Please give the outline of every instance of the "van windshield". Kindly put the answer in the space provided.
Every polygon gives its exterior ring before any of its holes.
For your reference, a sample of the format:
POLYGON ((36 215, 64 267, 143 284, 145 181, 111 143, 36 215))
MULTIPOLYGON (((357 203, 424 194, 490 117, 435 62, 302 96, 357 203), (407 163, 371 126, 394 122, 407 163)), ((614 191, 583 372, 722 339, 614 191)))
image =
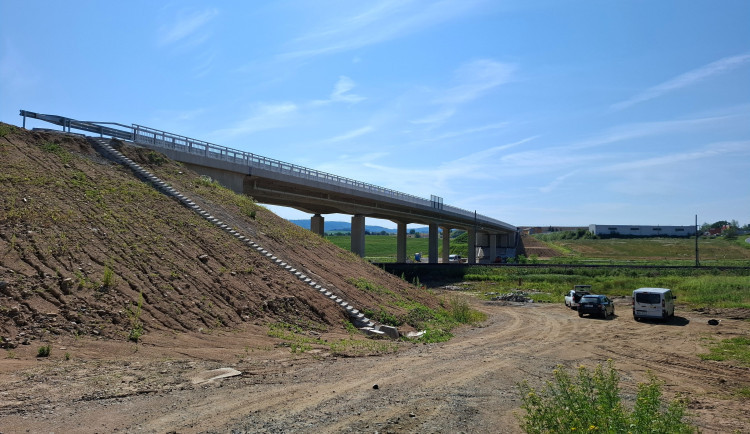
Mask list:
POLYGON ((660 294, 652 293, 636 293, 636 302, 646 304, 659 304, 661 301, 660 294))

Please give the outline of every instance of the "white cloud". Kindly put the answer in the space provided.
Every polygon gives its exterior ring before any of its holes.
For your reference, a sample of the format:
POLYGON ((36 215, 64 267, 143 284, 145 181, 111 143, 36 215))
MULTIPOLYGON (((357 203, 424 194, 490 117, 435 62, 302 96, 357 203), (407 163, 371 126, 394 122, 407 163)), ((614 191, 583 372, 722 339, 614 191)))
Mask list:
POLYGON ((362 12, 344 17, 335 17, 322 27, 291 42, 291 50, 281 55, 280 58, 302 58, 348 51, 398 38, 403 36, 457 18, 474 11, 485 1, 477 0, 453 0, 431 1, 384 0, 378 2, 362 12))
POLYGON ((367 98, 355 94, 349 93, 356 85, 352 79, 346 76, 340 76, 338 80, 335 84, 333 90, 329 96, 329 99, 323 100, 316 100, 311 102, 310 105, 314 106, 325 105, 335 102, 341 102, 356 103, 364 100, 367 98))
POLYGON ((736 141, 734 142, 727 142, 715 143, 702 150, 689 152, 676 153, 638 160, 614 164, 598 169, 598 171, 608 172, 617 171, 629 171, 643 169, 649 169, 658 166, 668 166, 673 167, 682 162, 696 160, 702 160, 727 154, 746 154, 750 153, 750 141, 736 141))
POLYGON ((325 143, 333 143, 346 141, 365 135, 375 130, 372 126, 366 126, 361 128, 347 132, 343 134, 323 141, 325 143))
POLYGON ((167 26, 163 26, 160 30, 159 45, 164 46, 170 45, 189 40, 194 44, 199 44, 203 42, 207 39, 207 34, 198 32, 220 13, 214 7, 200 11, 190 11, 192 12, 181 11, 175 22, 167 26))
POLYGON ((436 98, 435 102, 449 104, 459 104, 471 101, 481 97, 486 93, 499 86, 510 81, 514 66, 489 59, 480 59, 468 63, 461 66, 456 73, 456 80, 458 84, 452 88, 444 91, 442 95, 436 98))
POLYGON ((574 170, 563 175, 557 177, 551 182, 547 185, 539 188, 540 193, 549 193, 556 189, 560 185, 568 178, 575 175, 580 172, 578 170, 574 170))
POLYGON ((233 138, 243 135, 271 129, 281 128, 288 125, 291 121, 293 117, 298 111, 298 106, 293 103, 278 103, 276 104, 261 104, 255 107, 251 114, 231 127, 218 130, 212 133, 212 135, 221 139, 233 138))
POLYGON ((427 116, 417 119, 410 121, 413 124, 421 125, 425 124, 430 125, 441 124, 451 117, 456 113, 455 109, 445 109, 427 116))
POLYGON ((750 61, 750 54, 743 54, 734 56, 727 57, 679 75, 674 78, 646 90, 627 100, 611 105, 614 110, 620 110, 661 96, 666 93, 690 86, 714 76, 742 66, 750 61))

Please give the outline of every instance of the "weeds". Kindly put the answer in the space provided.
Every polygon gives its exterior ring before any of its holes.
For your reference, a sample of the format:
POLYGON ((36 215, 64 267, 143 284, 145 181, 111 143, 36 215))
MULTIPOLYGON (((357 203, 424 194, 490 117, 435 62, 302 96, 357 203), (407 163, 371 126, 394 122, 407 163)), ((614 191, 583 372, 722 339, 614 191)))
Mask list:
POLYGON ((560 365, 553 371, 554 381, 548 382, 543 390, 538 392, 524 381, 518 385, 523 403, 521 407, 526 413, 520 419, 522 430, 532 433, 596 431, 618 433, 644 433, 648 432, 669 433, 695 433, 695 428, 683 421, 685 410, 685 403, 678 401, 664 404, 661 394, 661 383, 652 375, 648 383, 639 384, 635 403, 632 410, 627 409, 621 402, 618 374, 613 366, 611 360, 605 369, 599 363, 592 373, 584 366, 579 367, 577 376, 573 379, 560 365))
POLYGON ((1 124, 0 122, 0 137, 4 137, 8 134, 13 133, 19 130, 19 128, 13 125, 5 124, 1 124))
POLYGON ((138 300, 135 306, 129 306, 126 310, 127 314, 129 318, 131 327, 128 338, 131 341, 138 343, 140 339, 144 332, 143 328, 143 324, 140 318, 142 311, 143 302, 144 300, 142 291, 141 293, 140 291, 138 300))
POLYGON ((48 344, 38 348, 37 357, 49 357, 51 350, 51 348, 49 344, 48 344))
POLYGON ((699 354, 699 357, 704 360, 712 360, 716 361, 735 360, 746 366, 750 366, 750 338, 741 336, 736 338, 725 339, 713 345, 707 354, 699 354))
POLYGON ((110 289, 115 287, 116 283, 116 277, 113 271, 109 266, 105 266, 103 274, 102 283, 102 289, 110 289))

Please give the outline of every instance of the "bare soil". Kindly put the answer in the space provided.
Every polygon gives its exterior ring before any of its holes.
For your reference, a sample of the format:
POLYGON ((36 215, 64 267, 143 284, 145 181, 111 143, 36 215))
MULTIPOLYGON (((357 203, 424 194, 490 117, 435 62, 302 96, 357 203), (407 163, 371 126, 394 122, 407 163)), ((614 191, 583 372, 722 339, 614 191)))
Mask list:
MULTIPOLYGON (((31 132, 18 129, 0 137, 0 349, 0 432, 406 432, 518 432, 519 399, 515 384, 524 379, 541 386, 558 364, 570 368, 615 360, 627 400, 632 401, 638 382, 645 381, 650 370, 663 381, 667 397, 686 396, 694 422, 705 432, 750 432, 747 392, 750 388, 750 369, 733 362, 704 361, 698 357, 712 341, 750 333, 747 311, 681 311, 668 323, 633 322, 626 300, 617 300, 619 317, 609 320, 582 318, 560 304, 524 304, 484 301, 454 291, 444 297, 462 296, 490 317, 479 326, 460 328, 451 341, 439 344, 393 343, 399 352, 365 351, 366 356, 350 357, 316 344, 301 353, 292 351, 288 342, 268 336, 270 324, 296 324, 306 336, 332 342, 352 338, 372 342, 347 330, 344 311, 258 254, 135 177, 132 172, 101 157, 83 137, 50 132, 31 132), (242 374, 210 381, 212 370, 231 367, 242 374), (140 321, 144 333, 135 343, 128 338, 140 321), (41 345, 50 345, 50 357, 36 357, 41 345), (719 326, 708 326, 709 318, 721 319, 719 326)), ((363 309, 382 310, 403 317, 410 302, 436 309, 443 294, 416 288, 257 206, 201 181, 198 175, 151 152, 121 144, 122 151, 251 239, 363 309), (358 288, 357 278, 370 283, 370 290, 358 288)))
POLYGON ((540 387, 558 364, 570 369, 613 360, 621 376, 626 405, 632 405, 638 382, 646 381, 650 371, 663 381, 666 397, 684 396, 689 402, 690 419, 704 432, 749 432, 748 398, 738 396, 739 391, 750 386, 750 369, 731 362, 702 361, 697 354, 706 352, 707 341, 749 335, 750 322, 678 309, 675 319, 667 322, 634 322, 624 301, 617 305, 618 317, 608 320, 581 318, 562 305, 489 302, 468 297, 472 305, 490 316, 481 326, 462 328, 450 342, 435 344, 401 343, 397 354, 355 358, 335 357, 319 348, 298 355, 256 332, 219 333, 212 335, 153 333, 139 345, 88 338, 60 340, 53 346, 51 358, 35 359, 32 348, 23 348, 13 360, 3 360, 0 375, 0 432, 13 432, 379 432, 519 432, 520 401, 516 386, 523 378, 540 387), (195 383, 202 372, 224 367, 234 368, 242 374, 206 383, 195 383), (707 318, 722 319, 718 326, 707 325, 707 318), (69 361, 62 357, 64 350, 76 355, 69 361))

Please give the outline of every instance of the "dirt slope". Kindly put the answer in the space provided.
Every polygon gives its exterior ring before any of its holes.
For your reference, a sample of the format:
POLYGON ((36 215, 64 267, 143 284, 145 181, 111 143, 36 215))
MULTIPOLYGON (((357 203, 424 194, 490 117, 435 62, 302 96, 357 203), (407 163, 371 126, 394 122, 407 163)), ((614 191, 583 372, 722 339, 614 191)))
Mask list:
MULTIPOLYGON (((13 131, 0 138, 0 335, 10 349, 32 340, 45 341, 61 335, 90 335, 125 341, 141 322, 145 340, 154 331, 207 333, 217 330, 241 330, 244 325, 284 321, 315 330, 342 329, 346 317, 339 307, 265 258, 134 176, 132 172, 101 157, 83 137, 53 132, 28 131, 4 127, 13 131)), ((351 301, 357 308, 386 309, 396 314, 405 312, 395 303, 410 300, 434 307, 438 300, 303 229, 284 220, 245 197, 234 194, 149 150, 121 145, 122 152, 273 253, 351 301), (354 287, 352 279, 364 279, 383 291, 363 291, 354 287)))

